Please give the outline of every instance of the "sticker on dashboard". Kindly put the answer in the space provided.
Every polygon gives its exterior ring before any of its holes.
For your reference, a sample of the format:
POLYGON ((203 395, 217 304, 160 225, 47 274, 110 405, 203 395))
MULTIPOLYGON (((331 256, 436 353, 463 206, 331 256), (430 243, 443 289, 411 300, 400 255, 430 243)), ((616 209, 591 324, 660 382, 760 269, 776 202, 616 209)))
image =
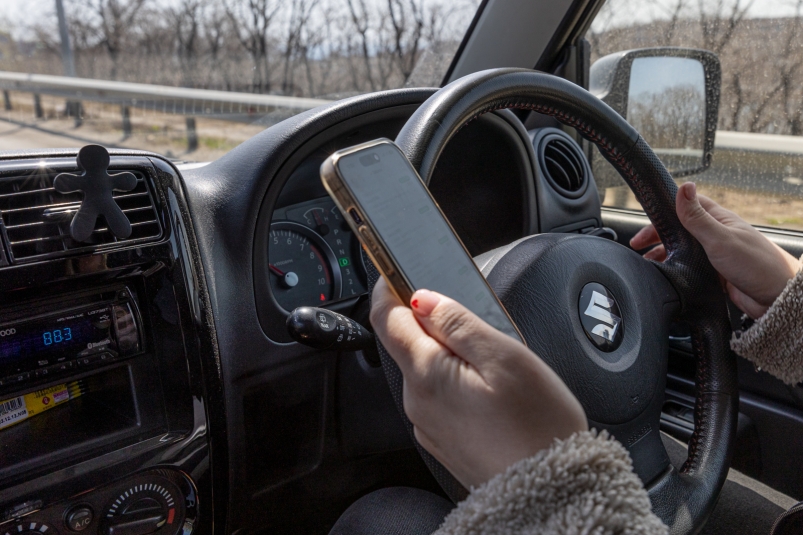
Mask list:
POLYGON ((28 418, 28 413, 24 397, 20 395, 19 397, 7 400, 1 403, 0 404, 0 429, 1 429, 28 418))
POLYGON ((46 411, 56 406, 76 398, 86 392, 86 386, 84 380, 79 380, 42 389, 18 397, 0 401, 0 430, 26 420, 31 417, 46 411))

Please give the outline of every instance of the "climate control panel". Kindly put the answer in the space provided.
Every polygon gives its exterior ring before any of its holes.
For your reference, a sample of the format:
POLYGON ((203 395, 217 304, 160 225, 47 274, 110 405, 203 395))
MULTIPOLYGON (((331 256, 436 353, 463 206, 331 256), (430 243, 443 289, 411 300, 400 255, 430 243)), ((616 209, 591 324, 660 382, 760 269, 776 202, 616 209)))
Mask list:
POLYGON ((0 535, 96 535, 191 535, 196 522, 198 511, 197 495, 193 482, 184 474, 175 470, 159 469, 141 473, 109 486, 81 493, 74 499, 44 507, 15 518, 11 511, 24 509, 13 507, 7 510, 7 517, 0 525, 0 535))

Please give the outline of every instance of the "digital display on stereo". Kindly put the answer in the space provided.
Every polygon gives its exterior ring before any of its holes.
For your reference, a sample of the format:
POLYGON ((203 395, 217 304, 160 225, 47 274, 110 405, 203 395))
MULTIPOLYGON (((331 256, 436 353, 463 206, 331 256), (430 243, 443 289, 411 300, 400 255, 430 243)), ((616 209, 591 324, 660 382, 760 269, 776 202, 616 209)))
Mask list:
POLYGON ((28 323, 17 326, 8 327, 0 332, 0 365, 10 364, 33 356, 44 357, 52 353, 73 352, 77 354, 97 346, 110 344, 110 318, 107 312, 105 321, 90 318, 86 313, 81 313, 74 317, 68 317, 28 323))
POLYGON ((0 379, 14 374, 104 353, 114 356, 132 354, 139 350, 138 331, 129 303, 99 305, 95 307, 61 312, 53 315, 7 324, 0 326, 0 379))

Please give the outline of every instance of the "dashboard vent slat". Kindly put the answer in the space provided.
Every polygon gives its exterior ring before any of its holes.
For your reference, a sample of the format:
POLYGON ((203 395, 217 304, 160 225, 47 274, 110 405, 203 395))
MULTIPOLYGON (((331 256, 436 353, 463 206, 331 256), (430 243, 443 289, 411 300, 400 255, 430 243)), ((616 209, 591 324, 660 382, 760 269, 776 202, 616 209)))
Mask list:
POLYGON ((8 214, 30 211, 50 209, 77 204, 80 204, 81 200, 79 197, 76 201, 71 201, 55 203, 50 203, 43 205, 29 206, 25 206, 18 208, 14 208, 3 210, 1 207, 0 209, 3 213, 8 214))
POLYGON ((53 189, 53 180, 57 172, 48 172, 32 176, 10 176, 0 178, 0 211, 9 254, 13 263, 21 263, 81 252, 89 252, 100 247, 107 248, 159 239, 163 233, 149 187, 142 172, 133 171, 137 178, 135 190, 113 194, 114 199, 129 219, 132 227, 131 237, 120 241, 109 231, 103 218, 99 218, 88 242, 77 242, 71 238, 69 228, 72 217, 79 207, 83 197, 80 193, 62 194, 53 189))
POLYGON ((571 198, 577 198, 585 191, 589 178, 589 172, 584 157, 579 146, 562 136, 553 134, 544 138, 539 147, 538 159, 542 164, 542 172, 555 190, 564 197, 571 198))

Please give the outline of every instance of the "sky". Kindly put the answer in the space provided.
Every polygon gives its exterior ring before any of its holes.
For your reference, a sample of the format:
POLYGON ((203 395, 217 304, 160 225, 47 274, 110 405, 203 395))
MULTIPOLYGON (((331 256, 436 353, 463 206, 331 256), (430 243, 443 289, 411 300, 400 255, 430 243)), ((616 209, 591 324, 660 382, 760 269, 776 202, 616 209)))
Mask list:
MULTIPOLYGON (((55 5, 54 0, 0 0, 0 28, 15 33, 15 29, 22 27, 17 22, 22 21, 31 16, 39 17, 46 16, 55 16, 55 5)), ((750 11, 750 17, 764 17, 787 16, 794 13, 794 0, 753 0, 750 11)), ((622 20, 623 25, 649 18, 654 10, 649 7, 650 2, 640 0, 635 2, 630 2, 626 12, 629 20, 622 20)), ((177 0, 151 0, 166 5, 174 4, 177 0)), ((552 0, 532 0, 535 1, 548 2, 552 0)), ((69 0, 64 1, 68 9, 69 0)), ((697 2, 688 2, 693 5, 697 2)), ((20 37, 16 33, 14 37, 20 37)))
POLYGON ((634 95, 645 92, 660 94, 670 87, 686 85, 691 85, 701 89, 701 93, 705 92, 705 84, 703 67, 699 61, 686 58, 672 58, 662 57, 660 58, 639 58, 633 61, 630 83, 629 94, 634 95))
MULTIPOLYGON (((0 30, 9 31, 16 37, 20 37, 20 25, 17 21, 23 21, 27 18, 32 16, 38 18, 52 16, 55 24, 55 0, 0 0, 0 30)), ((166 5, 174 5, 178 0, 150 0, 156 3, 166 5)), ((70 0, 64 0, 65 9, 69 9, 70 0)))
MULTIPOLYGON (((600 30, 600 23, 607 29, 615 27, 631 25, 635 22, 645 22, 662 18, 669 18, 670 11, 660 6, 676 6, 679 0, 607 0, 611 6, 619 6, 613 10, 618 18, 614 20, 605 20, 606 4, 591 29, 600 30)), ((743 5, 749 5, 748 18, 795 16, 795 0, 751 0, 737 0, 743 5)), ((693 17, 698 10, 698 0, 685 0, 686 7, 683 13, 693 17)), ((724 1, 726 13, 735 0, 724 1)), ((709 5, 715 3, 711 1, 709 5)))

